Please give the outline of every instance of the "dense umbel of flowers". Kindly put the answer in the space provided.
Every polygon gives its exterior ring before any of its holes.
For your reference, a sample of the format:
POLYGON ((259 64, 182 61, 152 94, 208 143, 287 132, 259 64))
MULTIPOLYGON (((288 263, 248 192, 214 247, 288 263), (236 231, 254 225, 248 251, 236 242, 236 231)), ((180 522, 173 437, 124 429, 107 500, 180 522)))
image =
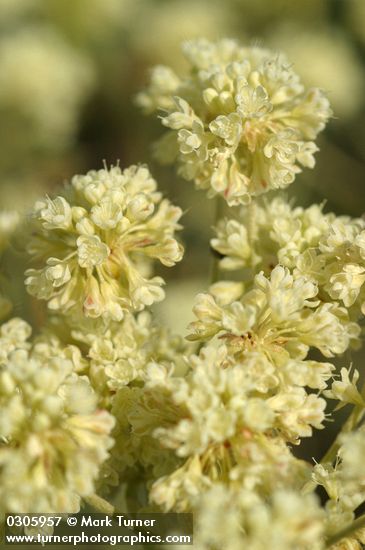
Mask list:
POLYGON ((109 435, 114 425, 114 419, 108 412, 97 409, 97 396, 92 389, 88 379, 75 373, 72 348, 59 349, 46 341, 32 343, 28 341, 31 331, 30 326, 20 319, 14 318, 0 327, 0 514, 15 512, 75 512, 79 510, 81 497, 91 494, 102 463, 106 460, 112 441, 109 435))
POLYGON ((174 231, 179 228, 178 221, 182 211, 165 199, 161 200, 161 194, 156 191, 156 183, 145 166, 133 166, 123 171, 118 167, 89 172, 85 175, 76 175, 60 196, 53 199, 47 198, 36 203, 32 212, 33 230, 27 249, 32 259, 41 268, 27 270, 26 286, 31 294, 47 301, 50 309, 65 312, 81 309, 86 316, 95 318, 100 316, 120 320, 126 310, 140 310, 164 298, 162 277, 149 277, 151 259, 156 259, 166 266, 171 266, 182 258, 182 247, 174 238, 174 231))
POLYGON ((183 374, 186 369, 184 361, 184 354, 188 352, 191 347, 182 337, 172 334, 167 328, 156 323, 149 312, 144 311, 135 316, 127 311, 122 321, 105 322, 99 319, 81 319, 77 316, 73 318, 60 316, 52 319, 45 334, 46 339, 54 336, 64 342, 73 342, 76 350, 81 350, 81 359, 78 363, 77 371, 87 372, 91 382, 99 397, 100 402, 110 407, 115 393, 119 389, 134 383, 139 384, 148 378, 148 366, 150 362, 158 362, 163 365, 170 366, 173 362, 176 374, 183 374))
MULTIPOLYGON (((351 382, 347 370, 343 369, 342 380, 327 384, 333 367, 329 364, 312 361, 291 361, 276 367, 257 351, 249 351, 238 361, 224 344, 213 343, 186 359, 190 366, 187 376, 176 376, 165 366, 149 363, 143 387, 125 387, 117 392, 112 411, 118 420, 114 465, 133 489, 137 475, 141 483, 141 467, 149 490, 151 504, 163 510, 192 511, 196 512, 194 548, 224 548, 235 550, 242 547, 264 549, 267 541, 263 534, 269 527, 273 535, 273 548, 304 549, 310 544, 319 549, 325 547, 325 539, 351 523, 355 510, 365 497, 362 464, 364 444, 363 432, 355 432, 345 437, 334 468, 331 463, 313 466, 295 458, 285 443, 288 437, 295 432, 304 437, 311 434, 311 424, 320 429, 325 401, 314 393, 307 393, 305 387, 320 390, 332 386, 324 393, 343 404, 353 403, 363 411, 365 403, 355 385, 357 374, 351 382), (317 485, 324 485, 330 499, 325 508, 321 508, 316 498, 304 489, 313 482, 310 493, 317 485), (231 511, 217 522, 217 512, 227 508, 231 511)), ((129 505, 137 509, 143 505, 135 489, 129 505)), ((360 549, 358 539, 353 537, 344 541, 354 546, 337 547, 360 549)))
POLYGON ((190 73, 180 78, 169 68, 159 65, 153 70, 149 87, 136 99, 147 112, 162 111, 162 122, 169 130, 158 143, 156 149, 159 158, 164 162, 177 161, 179 172, 185 179, 194 181, 198 187, 209 189, 209 196, 221 193, 230 205, 249 202, 252 196, 258 195, 271 189, 283 188, 291 184, 302 167, 313 167, 317 147, 313 141, 325 125, 331 113, 328 101, 321 91, 315 88, 306 90, 285 56, 260 47, 244 47, 232 40, 223 40, 217 43, 212 43, 205 40, 188 41, 184 46, 184 53, 190 65, 190 73))
MULTIPOLYGON (((311 475, 306 465, 294 459, 286 446, 286 442, 299 443, 301 438, 311 436, 313 428, 323 429, 326 402, 319 394, 326 389, 334 367, 329 363, 307 359, 309 348, 317 348, 327 357, 344 352, 358 335, 359 327, 346 318, 346 311, 333 304, 322 304, 316 298, 318 287, 302 278, 294 279, 286 268, 277 266, 269 279, 257 274, 254 288, 240 300, 224 306, 217 303, 211 295, 201 295, 195 310, 199 320, 192 325, 194 338, 211 341, 200 353, 187 359, 189 370, 186 376, 171 376, 171 371, 160 365, 150 366, 145 388, 126 388, 117 393, 113 414, 126 425, 117 443, 137 454, 134 458, 155 471, 155 445, 151 445, 151 437, 159 440, 162 448, 172 449, 183 462, 178 469, 153 483, 151 499, 166 509, 192 509, 200 492, 219 480, 267 494, 281 482, 302 483, 311 475)), ((345 368, 343 384, 334 383, 330 396, 342 401, 346 386, 350 390, 351 385, 345 368)), ((131 460, 127 452, 123 458, 128 464, 131 460)), ((362 403, 354 389, 358 403, 362 403)))
MULTIPOLYGON (((104 465, 98 481, 98 490, 108 493, 108 488, 125 480, 126 468, 133 465, 124 432, 129 422, 124 414, 115 415, 121 405, 127 408, 128 400, 123 404, 125 396, 130 395, 137 396, 158 366, 163 372, 167 370, 177 376, 183 376, 188 367, 184 357, 191 352, 193 346, 180 336, 172 334, 169 329, 156 323, 149 312, 144 311, 136 315, 127 312, 121 322, 105 322, 101 319, 73 318, 60 316, 52 317, 42 337, 51 342, 54 349, 59 346, 58 342, 72 342, 72 357, 76 372, 86 374, 98 397, 99 406, 112 412, 117 422, 112 433, 115 443, 110 453, 111 457, 104 465)), ((162 454, 158 442, 149 437, 150 443, 157 449, 159 462, 162 454)), ((170 455, 171 462, 176 463, 176 459, 170 455)), ((145 453, 150 453, 146 448, 145 453)))
POLYGON ((239 299, 226 304, 220 304, 220 294, 218 290, 216 298, 209 294, 198 295, 194 311, 199 320, 191 324, 194 333, 189 338, 207 340, 219 333, 237 353, 258 349, 274 360, 285 353, 286 357, 304 359, 310 347, 316 347, 327 357, 343 353, 351 343, 356 343, 360 330, 357 324, 350 321, 346 309, 335 303, 322 303, 318 298, 318 286, 302 276, 293 277, 288 268, 278 265, 272 271, 268 279, 262 272, 255 276, 253 288, 239 299))
POLYGON ((275 490, 267 500, 260 499, 253 491, 245 490, 238 492, 228 490, 225 486, 217 484, 201 499, 198 516, 195 525, 194 549, 203 550, 219 549, 238 550, 244 548, 255 550, 282 550, 283 548, 293 550, 321 549, 326 548, 320 537, 324 535, 324 514, 320 507, 319 502, 311 495, 304 496, 292 490, 275 490), (222 524, 222 509, 226 519, 222 524))
MULTIPOLYGON (((156 481, 151 490, 151 499, 165 510, 193 510, 198 495, 218 480, 237 486, 251 488, 266 496, 275 487, 289 480, 299 485, 309 478, 310 472, 306 464, 295 459, 286 447, 281 434, 286 434, 291 423, 291 432, 298 432, 302 435, 310 435, 312 423, 320 428, 325 404, 324 400, 308 397, 300 387, 287 382, 287 387, 295 391, 292 399, 282 391, 281 403, 276 399, 277 385, 272 369, 257 354, 240 363, 229 355, 225 345, 205 347, 199 354, 189 357, 190 369, 186 377, 172 376, 171 371, 159 365, 150 365, 148 373, 150 377, 144 388, 124 388, 117 396, 113 413, 120 419, 132 426, 132 430, 124 429, 124 437, 116 442, 121 445, 152 471, 161 475, 161 470, 171 468, 174 459, 179 467, 156 481), (171 449, 173 453, 163 452, 157 465, 155 458, 156 446, 150 443, 152 438, 158 439, 162 449, 171 449), (267 365, 268 373, 261 375, 267 365)), ((126 454, 121 460, 134 462, 126 454)))
MULTIPOLYGON (((254 211, 250 212, 244 207, 237 219, 220 220, 216 229, 217 235, 211 242, 213 248, 223 256, 219 264, 223 270, 231 270, 250 268, 251 273, 262 269, 268 274, 277 263, 294 270, 295 276, 304 276, 318 285, 320 300, 328 302, 337 302, 348 309, 352 317, 356 318, 365 311, 365 220, 361 218, 352 218, 345 216, 336 217, 333 213, 323 213, 323 205, 313 205, 306 209, 291 206, 284 198, 277 197, 270 201, 264 200, 262 204, 255 204, 254 211)), ((251 278, 246 269, 246 279, 251 278)))

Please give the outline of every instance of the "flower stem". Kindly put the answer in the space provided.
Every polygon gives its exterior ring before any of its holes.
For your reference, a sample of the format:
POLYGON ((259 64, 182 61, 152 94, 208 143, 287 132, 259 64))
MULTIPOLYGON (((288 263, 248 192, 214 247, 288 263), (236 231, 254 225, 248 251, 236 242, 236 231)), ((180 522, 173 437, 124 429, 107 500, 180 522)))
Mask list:
MULTIPOLYGON (((326 462, 333 462, 336 456, 338 450, 340 446, 340 438, 342 434, 351 432, 360 422, 364 416, 365 410, 362 405, 356 405, 344 423, 340 431, 335 440, 330 447, 321 460, 322 464, 326 462)), ((365 398, 365 383, 360 392, 362 397, 365 398)))
MULTIPOLYGON (((218 281, 219 277, 219 258, 213 250, 213 255, 211 267, 210 281, 210 285, 218 281)), ((218 194, 215 198, 215 204, 214 219, 213 226, 216 227, 218 222, 222 215, 224 207, 223 201, 218 194)))
POLYGON ((340 530, 327 539, 326 543, 326 547, 329 548, 333 545, 339 542, 343 539, 355 534, 359 530, 365 527, 365 515, 362 515, 353 521, 351 524, 340 530))
POLYGON ((98 512, 108 515, 113 515, 116 511, 114 507, 114 506, 104 499, 96 494, 94 494, 86 497, 84 497, 84 501, 98 512))
POLYGON ((351 432, 357 425, 361 419, 364 413, 364 408, 361 406, 355 406, 353 410, 343 425, 340 432, 339 432, 334 441, 321 460, 322 464, 328 462, 332 463, 335 458, 338 451, 341 445, 340 439, 343 434, 351 432))
POLYGON ((249 203, 248 208, 247 226, 248 238, 249 242, 252 247, 254 242, 255 241, 256 233, 256 219, 257 213, 256 202, 257 201, 253 200, 249 203))
MULTIPOLYGON (((333 463, 336 457, 338 451, 341 445, 341 436, 346 433, 352 432, 361 421, 365 413, 364 407, 360 405, 356 405, 353 409, 347 419, 342 426, 340 431, 337 435, 334 441, 324 455, 320 461, 320 464, 333 463)), ((311 481, 307 482, 303 488, 303 494, 305 494, 314 491, 317 485, 312 479, 311 481)), ((361 393, 362 397, 365 397, 365 383, 362 388, 361 393)))

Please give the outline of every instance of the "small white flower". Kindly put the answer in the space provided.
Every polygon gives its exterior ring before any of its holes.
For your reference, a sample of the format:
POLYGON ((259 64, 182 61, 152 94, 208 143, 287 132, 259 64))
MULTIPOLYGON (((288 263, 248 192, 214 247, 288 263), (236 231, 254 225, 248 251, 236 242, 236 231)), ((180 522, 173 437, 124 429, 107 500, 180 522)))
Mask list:
POLYGON ((238 90, 235 99, 238 106, 237 112, 244 118, 259 118, 272 111, 273 105, 270 103, 268 94, 264 87, 260 85, 255 88, 251 88, 247 83, 243 82, 242 86, 238 85, 238 90))
POLYGON ((324 392, 327 397, 338 400, 344 405, 348 403, 356 405, 365 406, 365 402, 359 391, 356 386, 357 382, 359 378, 359 372, 356 370, 354 370, 352 380, 350 380, 350 371, 345 368, 341 368, 341 380, 335 380, 332 384, 331 389, 324 392))
POLYGON ((80 266, 86 268, 91 268, 98 265, 102 264, 110 254, 110 250, 106 244, 101 241, 97 234, 92 236, 81 236, 77 239, 78 255, 78 261, 80 266))
POLYGON ((123 216, 122 212, 118 204, 109 199, 105 199, 91 209, 91 219, 94 223, 96 225, 102 229, 108 230, 109 229, 113 229, 119 222, 123 216))
POLYGON ((242 128, 241 119, 239 115, 235 113, 232 113, 227 116, 221 115, 209 124, 209 128, 213 134, 223 139, 230 146, 236 147, 237 146, 241 136, 242 128))
POLYGON ((53 200, 47 198, 45 202, 40 202, 35 205, 35 208, 40 218, 43 222, 43 227, 50 229, 55 229, 57 228, 65 230, 70 229, 72 219, 71 208, 67 201, 62 197, 60 196, 53 200))

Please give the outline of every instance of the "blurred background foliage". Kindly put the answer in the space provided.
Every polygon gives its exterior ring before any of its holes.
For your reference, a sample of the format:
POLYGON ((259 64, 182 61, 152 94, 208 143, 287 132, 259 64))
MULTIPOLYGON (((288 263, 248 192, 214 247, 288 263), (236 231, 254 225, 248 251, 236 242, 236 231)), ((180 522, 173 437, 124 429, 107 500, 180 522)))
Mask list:
MULTIPOLYGON (((187 249, 184 261, 172 270, 164 270, 163 275, 168 280, 167 299, 157 310, 157 314, 179 331, 184 331, 195 293, 209 284, 209 241, 213 219, 213 206, 204 193, 195 191, 192 185, 179 179, 172 168, 157 166, 151 154, 151 143, 162 132, 158 121, 142 115, 134 103, 135 94, 147 83, 149 68, 156 64, 169 64, 178 72, 185 68, 179 42, 199 36, 215 39, 233 37, 250 44, 254 43, 284 50, 305 83, 326 89, 332 103, 335 116, 320 139, 316 168, 302 173, 288 191, 298 204, 306 205, 327 199, 326 209, 361 216, 365 203, 365 81, 364 62, 365 40, 365 0, 23 0, 0 0, 0 209, 15 209, 23 213, 41 193, 57 193, 57 187, 74 174, 119 161, 122 167, 135 163, 148 163, 163 191, 185 211, 183 239, 187 249)), ((22 301, 19 295, 14 304, 18 310, 22 301)))

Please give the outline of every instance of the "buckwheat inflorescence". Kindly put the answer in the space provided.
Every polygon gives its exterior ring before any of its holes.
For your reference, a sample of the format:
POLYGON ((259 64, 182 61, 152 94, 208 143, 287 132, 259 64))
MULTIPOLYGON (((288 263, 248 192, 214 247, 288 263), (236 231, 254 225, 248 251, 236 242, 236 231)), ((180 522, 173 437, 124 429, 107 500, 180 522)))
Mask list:
MULTIPOLYGON (((161 65, 154 70, 149 88, 137 100, 147 111, 162 110, 162 122, 169 130, 156 147, 163 161, 176 161, 182 175, 233 207, 220 220, 218 207, 211 247, 216 255, 211 285, 197 296, 186 342, 158 323, 150 306, 164 298, 163 279, 152 274, 153 260, 170 267, 182 258, 183 249, 176 239, 181 210, 162 197, 146 166, 112 167, 75 176, 55 198, 46 197, 36 203, 29 216, 27 230, 19 229, 31 262, 25 281, 29 294, 47 302, 49 311, 34 338, 27 322, 14 318, 0 326, 0 512, 78 512, 82 499, 101 511, 114 509, 99 494, 115 499, 109 488, 115 486, 129 511, 191 512, 195 514, 194 548, 198 550, 266 550, 269 538, 272 550, 359 550, 365 539, 365 516, 356 517, 365 500, 363 461, 365 449, 365 390, 359 386, 360 373, 344 355, 361 344, 361 319, 365 312, 365 220, 326 212, 324 204, 301 208, 281 196, 255 196, 290 184, 303 166, 314 166, 315 140, 331 113, 326 97, 317 89, 305 90, 284 56, 259 47, 242 47, 232 39, 213 43, 198 39, 183 46, 191 71, 182 79, 161 65), (322 459, 306 462, 292 449, 325 427, 332 414, 329 404, 352 411, 322 459), (323 502, 316 495, 316 487, 322 486, 323 502)), ((0 254, 6 246, 18 220, 6 214, 0 216, 0 254)))
POLYGON ((273 189, 283 188, 292 183, 302 167, 314 167, 314 154, 318 149, 314 142, 317 135, 324 127, 331 114, 329 103, 324 94, 317 88, 306 89, 284 55, 257 47, 243 47, 235 40, 224 40, 214 43, 202 39, 184 43, 183 50, 190 67, 188 74, 180 77, 167 67, 157 66, 152 72, 151 81, 146 91, 139 94, 138 103, 148 112, 160 112, 162 124, 169 129, 156 146, 156 154, 162 162, 176 162, 180 173, 185 179, 194 181, 198 188, 208 189, 209 197, 220 193, 230 205, 247 204, 252 197, 273 189))
POLYGON ((32 235, 26 248, 32 260, 40 268, 27 270, 26 286, 30 294, 47 301, 49 309, 65 312, 80 310, 84 315, 95 318, 100 316, 116 320, 122 319, 125 311, 139 311, 164 297, 162 286, 164 282, 161 277, 149 277, 152 258, 158 260, 165 266, 172 266, 182 258, 183 249, 173 236, 179 227, 178 222, 182 211, 173 205, 156 190, 156 183, 145 166, 133 166, 123 171, 118 167, 89 172, 85 175, 76 175, 62 194, 54 199, 48 197, 36 203, 32 213, 32 235))
POLYGON ((97 408, 98 399, 87 377, 76 375, 71 349, 54 347, 54 343, 45 341, 30 342, 31 327, 20 319, 14 318, 0 327, 0 501, 0 514, 26 512, 44 513, 49 512, 78 512, 81 498, 93 493, 101 464, 108 458, 108 451, 113 443, 110 434, 115 421, 108 412, 97 408))

